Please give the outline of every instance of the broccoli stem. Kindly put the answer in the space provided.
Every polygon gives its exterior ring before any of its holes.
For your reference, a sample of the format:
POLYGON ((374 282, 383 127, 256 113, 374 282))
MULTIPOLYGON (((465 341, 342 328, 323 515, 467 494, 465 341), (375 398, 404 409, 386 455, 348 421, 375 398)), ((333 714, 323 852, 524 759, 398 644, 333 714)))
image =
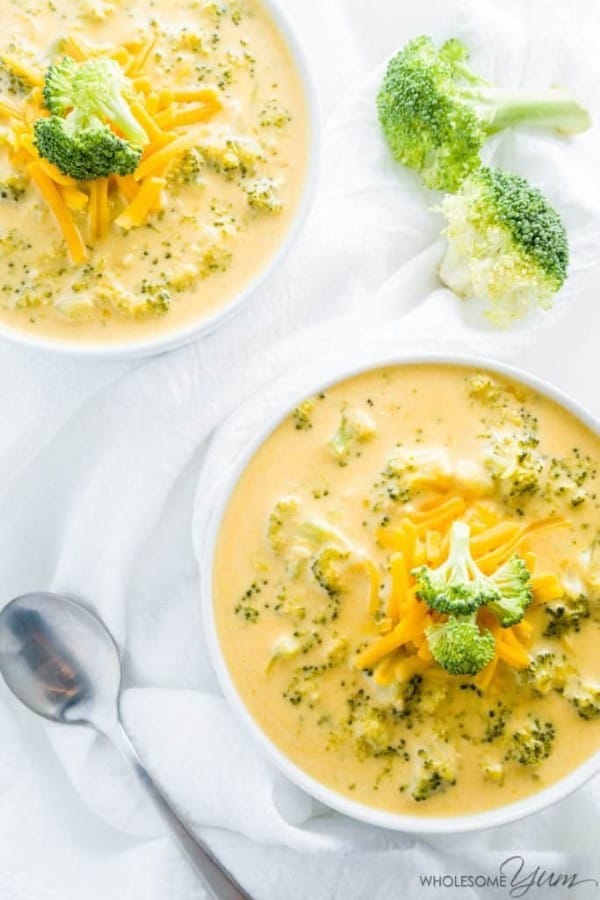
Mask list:
POLYGON ((495 88, 479 88, 472 92, 466 91, 466 96, 474 101, 482 117, 486 123, 487 134, 494 134, 506 128, 525 123, 547 128, 552 128, 566 134, 572 134, 584 132, 591 126, 590 114, 565 90, 556 88, 541 92, 514 91, 495 88))

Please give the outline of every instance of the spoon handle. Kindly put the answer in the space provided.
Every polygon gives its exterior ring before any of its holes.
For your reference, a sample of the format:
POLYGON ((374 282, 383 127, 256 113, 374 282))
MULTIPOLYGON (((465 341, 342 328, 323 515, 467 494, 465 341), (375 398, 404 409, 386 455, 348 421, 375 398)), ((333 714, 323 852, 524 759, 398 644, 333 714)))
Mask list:
POLYGON ((165 795, 155 782, 141 760, 124 727, 120 721, 106 735, 123 757, 129 762, 139 781, 153 802, 158 812, 168 826, 172 835, 178 843, 189 862, 216 900, 254 900, 217 859, 207 845, 188 828, 165 795))

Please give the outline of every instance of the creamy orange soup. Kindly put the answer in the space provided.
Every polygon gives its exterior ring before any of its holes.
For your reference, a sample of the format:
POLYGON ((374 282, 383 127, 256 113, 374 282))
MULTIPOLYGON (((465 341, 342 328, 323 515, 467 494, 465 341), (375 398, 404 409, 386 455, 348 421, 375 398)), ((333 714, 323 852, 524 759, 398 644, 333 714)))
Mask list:
POLYGON ((4 0, 0 18, 0 322, 37 335, 76 341, 116 342, 140 340, 189 325, 226 305, 266 266, 289 231, 303 191, 307 162, 309 132, 307 106, 301 81, 287 45, 259 0, 151 0, 4 0), (181 148, 149 167, 124 178, 112 176, 103 185, 66 179, 46 166, 37 179, 45 179, 43 188, 33 179, 31 166, 40 161, 32 141, 32 122, 44 113, 41 90, 48 65, 67 54, 78 61, 102 56, 118 60, 129 80, 128 101, 136 103, 143 121, 150 117, 151 144, 145 148, 142 163, 169 145, 181 148), (145 180, 147 193, 135 201, 145 180))
POLYGON ((600 693, 598 655, 600 568, 598 476, 599 438, 548 397, 498 376, 455 366, 405 365, 372 371, 341 383, 300 405, 269 437, 250 461, 231 497, 221 526, 214 569, 214 606, 220 646, 239 695, 265 734, 299 767, 330 788, 357 801, 392 812, 437 816, 473 813, 514 802, 547 787, 591 756, 600 745, 600 693), (472 674, 456 674, 432 652, 432 636, 448 626, 449 617, 420 599, 416 573, 440 569, 448 556, 450 532, 468 527, 468 552, 483 577, 500 585, 502 566, 518 563, 527 590, 520 621, 502 625, 497 607, 482 603, 473 614, 479 638, 491 656, 472 674))

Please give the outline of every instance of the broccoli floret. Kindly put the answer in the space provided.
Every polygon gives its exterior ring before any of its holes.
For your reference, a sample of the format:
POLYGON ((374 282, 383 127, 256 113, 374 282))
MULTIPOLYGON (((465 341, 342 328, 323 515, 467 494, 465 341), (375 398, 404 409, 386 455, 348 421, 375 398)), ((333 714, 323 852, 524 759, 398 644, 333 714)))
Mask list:
POLYGON ((562 693, 568 680, 573 673, 573 668, 567 661, 564 655, 560 655, 550 650, 546 650, 537 654, 531 661, 528 667, 523 671, 521 676, 538 696, 544 696, 553 691, 562 693))
POLYGON ((169 167, 168 176, 168 181, 171 186, 184 186, 202 183, 202 175, 204 167, 204 162, 200 153, 196 148, 192 148, 184 154, 169 167))
POLYGON ((278 215, 283 209, 283 203, 278 193, 276 183, 270 178, 262 177, 254 180, 248 183, 245 188, 248 203, 251 208, 258 212, 263 212, 278 215))
POLYGON ((542 193, 520 176, 499 170, 483 168, 467 178, 457 194, 445 196, 442 208, 447 221, 446 233, 448 248, 439 268, 440 280, 460 297, 477 299, 486 302, 486 315, 495 325, 506 326, 536 307, 547 309, 551 306, 553 296, 562 286, 567 276, 569 257, 567 233, 559 215, 542 193))
POLYGON ((359 455, 361 447, 373 439, 376 432, 375 424, 370 416, 361 409, 345 407, 342 411, 339 427, 328 442, 328 447, 335 460, 342 466, 347 464, 349 457, 359 455))
POLYGON ((93 127, 82 128, 70 118, 64 119, 58 116, 51 116, 47 118, 40 118, 34 123, 35 143, 40 155, 54 164, 62 173, 81 181, 107 177, 113 174, 124 175, 133 173, 138 167, 141 154, 141 149, 118 137, 108 126, 100 124, 93 127))
POLYGON ((542 724, 538 719, 534 719, 531 723, 524 726, 512 734, 506 752, 505 759, 515 761, 524 766, 537 766, 552 753, 555 731, 553 724, 549 721, 542 724))
POLYGON ((573 687, 570 686, 566 695, 569 701, 575 708, 579 716, 587 721, 600 715, 600 684, 588 683, 578 680, 573 687))
POLYGON ((270 672, 277 661, 289 659, 300 653, 302 646, 298 638, 292 635, 282 635, 274 643, 271 657, 266 668, 266 673, 270 672))
POLYGON ((479 570, 471 555, 469 544, 470 536, 469 525, 457 520, 452 526, 450 533, 450 544, 447 560, 435 569, 425 566, 421 566, 411 571, 417 582, 417 596, 433 610, 444 613, 463 616, 474 612, 482 605, 499 598, 499 590, 491 580, 479 570))
POLYGON ((427 750, 421 749, 417 752, 419 762, 411 790, 411 797, 417 802, 421 802, 442 791, 456 784, 456 773, 455 768, 450 759, 442 757, 427 750))
POLYGON ((543 483, 546 464, 544 456, 537 451, 538 439, 534 432, 521 429, 504 434, 496 433, 492 436, 484 455, 485 465, 490 471, 495 484, 506 501, 521 503, 525 498, 538 494, 543 483))
POLYGON ((264 157, 261 146, 253 138, 242 136, 234 136, 223 133, 201 143, 198 149, 206 163, 219 173, 231 178, 235 175, 248 176, 254 173, 258 164, 264 157))
POLYGON ((142 147, 148 143, 148 137, 133 115, 124 96, 128 81, 116 61, 100 57, 79 64, 68 56, 48 68, 45 79, 43 102, 52 115, 48 118, 40 118, 34 123, 35 143, 40 155, 56 165, 62 173, 80 180, 90 180, 115 174, 124 175, 132 173, 138 167, 142 147), (124 137, 120 137, 113 130, 117 127, 124 137))
POLYGON ((489 577, 499 590, 499 597, 488 601, 488 607, 498 619, 502 627, 506 628, 516 624, 522 620, 533 598, 531 586, 531 576, 523 559, 515 554, 489 577))
POLYGON ((305 519, 299 501, 293 497, 286 497, 277 501, 269 516, 267 528, 267 540, 274 554, 285 558, 289 574, 293 577, 298 577, 304 569, 307 563, 326 547, 345 549, 345 542, 338 532, 326 524, 305 519))
POLYGON ((541 125, 569 133, 585 131, 591 125, 589 114, 563 89, 553 89, 540 93, 509 91, 496 88, 471 71, 467 64, 468 49, 457 39, 447 40, 438 50, 427 35, 412 39, 390 62, 377 97, 379 121, 394 157, 405 165, 418 171, 428 188, 456 191, 466 176, 481 166, 480 152, 488 136, 505 128, 521 123, 541 125))
POLYGON ((452 675, 474 675, 481 671, 493 659, 495 652, 495 640, 492 633, 487 629, 481 630, 475 619, 475 612, 470 616, 459 617, 451 616, 446 622, 432 625, 426 630, 429 647, 437 663, 452 675))
POLYGON ((433 447, 428 449, 414 448, 397 449, 389 457, 385 467, 373 488, 373 510, 382 512, 395 503, 406 503, 415 495, 430 488, 447 488, 452 482, 455 473, 446 449, 433 447))
POLYGON ((590 606, 588 598, 582 593, 574 597, 565 596, 559 600, 545 604, 544 610, 548 618, 548 622, 543 633, 547 637, 560 637, 570 631, 579 632, 583 620, 590 617, 590 606))
POLYGON ((337 597, 342 593, 344 586, 344 578, 347 572, 348 565, 351 555, 348 550, 341 550, 334 546, 326 546, 314 559, 311 566, 312 573, 320 586, 330 597, 337 597))

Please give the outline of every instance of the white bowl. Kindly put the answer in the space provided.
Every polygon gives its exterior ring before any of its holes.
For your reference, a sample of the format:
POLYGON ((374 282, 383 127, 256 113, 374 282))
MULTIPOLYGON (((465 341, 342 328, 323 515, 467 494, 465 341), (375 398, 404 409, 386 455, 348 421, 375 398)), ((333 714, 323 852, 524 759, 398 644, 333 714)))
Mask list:
POLYGON ((265 282, 281 263, 299 235, 311 209, 316 189, 319 165, 321 137, 321 121, 318 97, 314 81, 306 58, 290 22, 279 6, 278 0, 261 0, 287 44, 303 85, 308 112, 309 132, 308 159, 303 191, 293 221, 277 251, 258 274, 239 292, 229 301, 210 315, 202 317, 190 325, 143 340, 119 343, 81 342, 55 339, 33 334, 0 324, 0 338, 30 348, 68 355, 103 360, 116 360, 154 355, 191 342, 214 331, 221 325, 237 314, 243 306, 265 282))
POLYGON ((300 394, 294 397, 258 431, 237 459, 235 465, 227 471, 211 499, 212 510, 208 519, 206 536, 200 558, 204 625, 211 659, 222 689, 240 723, 277 768, 295 784, 325 805, 355 819, 384 828, 413 833, 459 833, 500 826, 537 812, 566 797, 600 771, 600 750, 566 776, 545 789, 522 800, 481 813, 448 817, 413 816, 383 811, 355 801, 329 788, 308 774, 289 759, 262 730, 247 709, 236 688, 221 651, 215 620, 212 588, 215 551, 222 520, 231 496, 244 470, 257 450, 286 416, 306 397, 325 391, 334 384, 375 368, 413 363, 434 363, 469 366, 501 374, 527 385, 554 400, 600 436, 600 421, 561 391, 547 383, 514 367, 479 357, 456 353, 445 355, 432 353, 410 354, 401 353, 395 356, 386 355, 374 361, 371 356, 367 365, 349 363, 324 383, 317 380, 300 394))

